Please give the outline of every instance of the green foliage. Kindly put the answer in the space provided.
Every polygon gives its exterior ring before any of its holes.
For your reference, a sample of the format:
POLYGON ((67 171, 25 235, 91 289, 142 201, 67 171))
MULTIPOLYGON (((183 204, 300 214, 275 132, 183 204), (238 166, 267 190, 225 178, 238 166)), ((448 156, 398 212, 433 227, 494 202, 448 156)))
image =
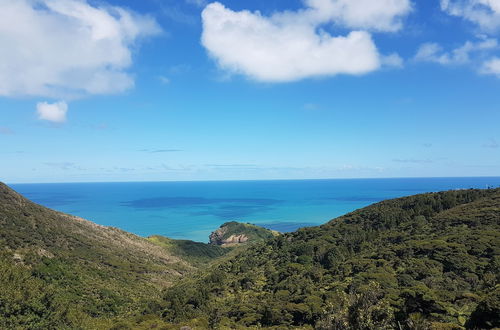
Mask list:
POLYGON ((500 328, 500 286, 498 286, 490 292, 478 305, 472 314, 468 322, 467 326, 470 328, 479 328, 483 329, 496 328, 500 328))
MULTIPOLYGON (((117 229, 104 227, 33 204, 0 183, 0 329, 178 329, 186 325, 194 329, 221 328, 237 329, 267 327, 281 329, 296 327, 304 329, 470 329, 499 327, 500 297, 498 282, 500 275, 500 190, 467 190, 418 195, 379 203, 343 216, 324 225, 277 236, 267 231, 259 242, 232 249, 187 241, 178 241, 159 236, 144 239, 117 229)), ((253 227, 246 224, 228 223, 227 236, 253 233, 253 227)))
POLYGON ((331 221, 323 226, 304 229, 256 244, 213 266, 204 273, 182 280, 164 294, 166 306, 162 316, 168 321, 175 322, 204 318, 215 327, 222 324, 232 326, 294 327, 313 326, 321 329, 430 329, 448 329, 472 326, 490 327, 498 322, 498 295, 490 293, 498 282, 500 246, 500 190, 468 190, 426 194, 382 202, 331 221), (478 323, 483 319, 490 323, 478 323))
POLYGON ((99 226, 88 221, 53 211, 30 202, 4 185, 0 184, 0 328, 19 328, 26 329, 95 327, 94 323, 132 315, 161 303, 160 292, 178 278, 197 269, 197 265, 227 252, 221 248, 196 243, 172 241, 176 248, 169 250, 154 244, 147 240, 114 228, 99 226))
POLYGON ((0 281, 2 289, 0 292, 0 328, 31 327, 42 327, 50 325, 52 316, 51 310, 51 306, 53 302, 53 290, 45 287, 43 281, 32 277, 30 272, 22 267, 15 265, 12 260, 12 256, 5 253, 0 256, 0 281))
POLYGON ((154 235, 148 238, 149 241, 166 249, 174 255, 197 266, 203 266, 210 262, 227 254, 231 249, 219 247, 219 246, 186 240, 176 240, 161 236, 154 235))

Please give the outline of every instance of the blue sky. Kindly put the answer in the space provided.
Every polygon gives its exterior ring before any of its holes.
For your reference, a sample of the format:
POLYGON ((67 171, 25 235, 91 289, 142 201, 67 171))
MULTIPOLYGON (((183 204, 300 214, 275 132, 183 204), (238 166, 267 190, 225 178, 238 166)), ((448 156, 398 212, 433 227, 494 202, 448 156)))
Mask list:
POLYGON ((438 1, 381 0, 378 6, 368 6, 366 0, 252 1, 222 1, 216 4, 199 0, 92 1, 60 0, 0 0, 0 129, 0 180, 7 182, 49 182, 284 179, 463 176, 500 176, 500 4, 500 0, 438 1))

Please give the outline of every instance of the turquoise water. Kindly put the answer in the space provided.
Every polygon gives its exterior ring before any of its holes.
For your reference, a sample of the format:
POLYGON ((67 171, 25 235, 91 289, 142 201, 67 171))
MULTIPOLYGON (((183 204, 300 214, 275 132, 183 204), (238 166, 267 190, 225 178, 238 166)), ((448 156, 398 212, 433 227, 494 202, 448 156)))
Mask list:
POLYGON ((157 234, 180 239, 188 239, 207 242, 209 233, 218 228, 222 223, 233 220, 252 223, 280 231, 292 231, 301 227, 318 225, 351 211, 385 199, 421 193, 453 189, 500 187, 500 177, 493 178, 429 178, 407 179, 354 179, 330 180, 261 181, 189 182, 86 183, 44 184, 16 184, 11 187, 35 202, 54 209, 82 217, 102 225, 113 226, 143 236, 157 234))

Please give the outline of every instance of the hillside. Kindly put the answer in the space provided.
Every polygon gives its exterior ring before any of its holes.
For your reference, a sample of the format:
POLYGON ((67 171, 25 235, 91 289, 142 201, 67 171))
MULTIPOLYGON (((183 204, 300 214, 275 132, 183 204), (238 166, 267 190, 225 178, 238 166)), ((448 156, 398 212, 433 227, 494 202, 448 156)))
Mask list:
POLYGON ((86 323, 93 329, 92 322, 138 312, 158 299, 161 290, 171 285, 174 281, 221 254, 223 249, 206 244, 190 242, 198 246, 198 258, 195 263, 187 258, 193 249, 188 241, 172 243, 184 247, 176 250, 167 249, 148 240, 115 228, 101 226, 86 220, 54 211, 31 202, 0 182, 0 284, 2 288, 0 295, 0 328, 47 328, 76 327, 86 323))
POLYGON ((165 293, 163 316, 166 321, 179 323, 204 322, 207 327, 312 327, 319 329, 448 329, 500 327, 500 291, 498 283, 500 275, 500 189, 454 191, 419 195, 381 202, 333 220, 322 226, 304 229, 277 237, 249 247, 230 259, 210 268, 207 272, 182 280, 165 293))
POLYGON ((227 254, 232 249, 225 249, 221 247, 203 243, 186 240, 180 240, 172 239, 162 236, 155 235, 147 238, 149 241, 157 245, 162 247, 174 255, 179 257, 193 265, 203 267, 214 260, 227 254))
POLYGON ((187 325, 194 329, 267 327, 284 328, 351 329, 488 329, 500 326, 500 189, 453 191, 419 195, 381 202, 333 220, 323 226, 306 228, 293 233, 277 235, 248 224, 226 223, 221 238, 255 234, 256 243, 244 245, 236 249, 157 236, 145 239, 115 228, 100 226, 86 220, 57 212, 31 202, 4 185, 0 186, 0 328, 35 329, 55 328, 112 329, 176 329, 187 325))

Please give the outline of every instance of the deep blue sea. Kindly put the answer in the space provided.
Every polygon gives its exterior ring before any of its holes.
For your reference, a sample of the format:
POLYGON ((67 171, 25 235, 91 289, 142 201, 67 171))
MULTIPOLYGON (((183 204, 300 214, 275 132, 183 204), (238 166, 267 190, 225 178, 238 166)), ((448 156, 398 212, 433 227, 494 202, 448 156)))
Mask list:
POLYGON ((284 232, 307 226, 319 225, 346 213, 382 200, 392 198, 420 193, 454 189, 500 187, 500 177, 488 178, 477 178, 360 179, 272 181, 181 182, 92 183, 36 184, 16 184, 11 186, 26 197, 38 203, 53 209, 82 217, 102 225, 113 226, 143 236, 158 234, 179 239, 190 239, 207 243, 210 232, 218 228, 222 223, 233 220, 257 224, 269 228, 284 232))

